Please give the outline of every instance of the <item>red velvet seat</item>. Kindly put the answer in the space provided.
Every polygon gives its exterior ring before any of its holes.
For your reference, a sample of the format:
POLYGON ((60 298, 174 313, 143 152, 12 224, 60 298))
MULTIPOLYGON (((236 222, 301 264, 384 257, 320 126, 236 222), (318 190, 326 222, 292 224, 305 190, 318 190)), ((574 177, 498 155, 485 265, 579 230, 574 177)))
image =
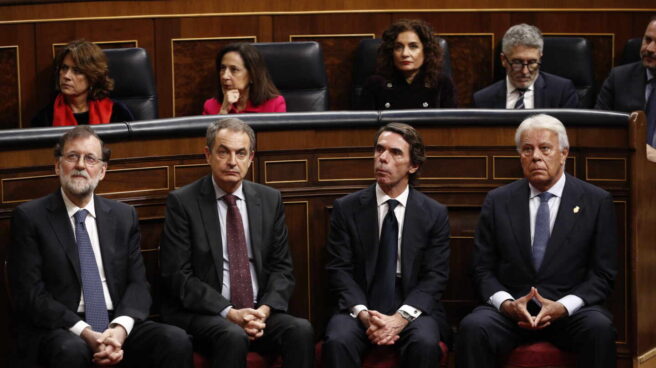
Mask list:
MULTIPOLYGON (((249 352, 247 356, 247 368, 282 368, 282 360, 279 355, 273 356, 265 356, 255 352, 249 352)), ((194 364, 194 368, 211 368, 210 360, 200 354, 195 352, 193 356, 194 364)))
POLYGON ((510 353, 503 367, 510 368, 563 368, 576 366, 576 358, 575 354, 561 350, 549 342, 537 342, 532 344, 520 345, 510 353))
MULTIPOLYGON (((379 347, 375 347, 366 353, 363 359, 362 368, 394 368, 400 366, 398 354, 397 355, 396 350, 390 347, 381 346, 379 347)), ((448 348, 443 342, 439 342, 439 347, 442 352, 440 363, 440 367, 448 367, 448 348)), ((316 367, 322 368, 322 348, 323 342, 321 341, 315 345, 315 353, 316 367)))

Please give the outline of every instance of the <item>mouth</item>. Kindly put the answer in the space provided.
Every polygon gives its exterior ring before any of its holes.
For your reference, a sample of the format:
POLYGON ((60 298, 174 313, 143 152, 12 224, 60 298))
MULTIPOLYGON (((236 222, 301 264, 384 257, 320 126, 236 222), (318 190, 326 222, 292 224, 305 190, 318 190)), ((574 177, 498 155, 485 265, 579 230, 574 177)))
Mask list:
POLYGON ((400 64, 405 65, 409 65, 413 63, 410 61, 402 61, 402 63, 400 64))

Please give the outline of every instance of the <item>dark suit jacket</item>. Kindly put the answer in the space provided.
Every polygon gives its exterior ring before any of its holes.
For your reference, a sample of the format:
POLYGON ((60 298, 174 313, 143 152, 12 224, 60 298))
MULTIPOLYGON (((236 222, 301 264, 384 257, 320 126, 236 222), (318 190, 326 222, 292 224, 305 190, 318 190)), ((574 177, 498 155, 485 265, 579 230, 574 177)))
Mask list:
POLYGON ((541 267, 536 271, 531 260, 532 249, 530 236, 529 199, 530 190, 526 179, 519 180, 491 191, 484 201, 475 240, 474 264, 475 268, 474 279, 484 302, 497 291, 507 291, 516 298, 526 295, 534 285, 545 298, 557 300, 566 295, 572 294, 582 298, 586 305, 596 305, 604 302, 611 290, 616 273, 617 243, 615 211, 611 195, 606 191, 567 174, 566 181, 556 219, 541 267))
MULTIPOLYGON (((534 84, 534 108, 538 109, 543 108, 578 108, 579 101, 577 93, 573 83, 568 79, 544 72, 540 73, 534 84)), ((503 79, 483 89, 476 92, 473 97, 475 108, 505 109, 507 89, 506 84, 506 78, 503 79)))
MULTIPOLYGON (((59 188, 54 194, 20 205, 15 209, 12 220, 12 241, 9 259, 11 288, 16 311, 19 317, 20 338, 38 338, 39 331, 70 328, 81 319, 77 313, 81 292, 81 281, 79 259, 73 229, 59 188)), ((116 201, 94 196, 98 234, 107 284, 114 307, 114 316, 124 315, 134 318, 137 322, 147 317, 151 303, 151 298, 140 248, 140 236, 136 212, 133 207, 116 201)))
MULTIPOLYGON (((171 192, 167 201, 166 219, 161 244, 160 257, 162 281, 166 290, 161 312, 165 319, 183 327, 187 326, 193 314, 218 314, 231 303, 221 295, 223 272, 223 253, 217 204, 211 174, 178 190, 171 192)), ((289 252, 287 232, 281 196, 278 190, 244 180, 243 189, 247 206, 251 244, 259 288, 257 300, 259 305, 265 304, 278 311, 286 311, 294 285, 291 256, 289 252)))
POLYGON ((613 68, 604 83, 600 91, 595 105, 595 109, 628 112, 645 109, 646 71, 641 61, 623 65, 613 68))
MULTIPOLYGON (((336 200, 333 208, 330 233, 327 247, 328 255, 327 269, 331 289, 336 296, 338 309, 343 312, 358 304, 368 305, 367 295, 374 276, 378 251, 378 221, 375 185, 336 200)), ((401 246, 401 267, 404 303, 419 309, 424 313, 444 319, 444 313, 440 300, 447 284, 449 268, 449 227, 446 207, 417 191, 411 187, 405 213, 401 246)))

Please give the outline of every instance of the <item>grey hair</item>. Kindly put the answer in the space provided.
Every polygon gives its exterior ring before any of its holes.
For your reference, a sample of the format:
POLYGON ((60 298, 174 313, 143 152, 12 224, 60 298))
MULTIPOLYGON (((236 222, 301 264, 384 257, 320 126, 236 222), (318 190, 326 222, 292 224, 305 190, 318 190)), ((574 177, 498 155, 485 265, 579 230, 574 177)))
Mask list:
POLYGON ((566 130, 562 122, 556 118, 552 116, 544 114, 531 115, 522 122, 517 129, 515 135, 515 143, 518 152, 521 152, 520 142, 522 134, 527 131, 537 129, 545 129, 553 132, 557 134, 560 148, 560 150, 569 149, 569 143, 566 130))
POLYGON ((522 24, 518 24, 511 27, 507 30, 502 40, 502 52, 506 55, 510 54, 513 48, 520 45, 532 48, 537 48, 542 55, 544 43, 541 31, 537 27, 523 23, 522 24))
POLYGON ((252 128, 247 124, 241 120, 236 118, 226 118, 215 121, 207 127, 206 135, 207 147, 211 152, 216 138, 216 134, 223 129, 227 129, 234 132, 243 132, 249 137, 250 143, 250 152, 255 152, 255 134, 252 128))

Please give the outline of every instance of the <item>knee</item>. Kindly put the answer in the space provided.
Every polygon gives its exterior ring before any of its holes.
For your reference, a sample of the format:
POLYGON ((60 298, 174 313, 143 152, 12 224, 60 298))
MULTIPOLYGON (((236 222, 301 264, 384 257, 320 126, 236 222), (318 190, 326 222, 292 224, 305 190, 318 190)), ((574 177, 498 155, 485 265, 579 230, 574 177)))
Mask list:
POLYGON ((247 347, 249 343, 248 336, 245 331, 242 327, 236 324, 229 324, 222 332, 220 339, 215 339, 215 343, 223 345, 228 343, 228 346, 242 346, 247 347))
POLYGON ((191 354, 193 350, 191 339, 185 331, 178 327, 165 325, 161 330, 158 336, 160 343, 163 352, 174 354, 180 354, 184 355, 191 354))
POLYGON ((295 318, 291 324, 289 328, 289 338, 298 343, 303 343, 307 342, 312 344, 314 337, 314 333, 313 328, 309 321, 305 319, 295 318))
POLYGON ((611 319, 600 313, 594 313, 587 317, 583 322, 584 327, 587 332, 585 335, 590 336, 599 341, 611 341, 614 343, 616 336, 616 330, 612 323, 611 319))
POLYGON ((458 330, 458 341, 461 337, 474 338, 479 337, 484 338, 486 335, 485 320, 474 314, 469 314, 460 322, 458 330))
POLYGON ((86 343, 79 337, 76 336, 72 338, 62 339, 57 341, 53 349, 53 353, 52 360, 58 362, 67 362, 71 366, 83 366, 90 365, 92 356, 91 351, 86 343))

